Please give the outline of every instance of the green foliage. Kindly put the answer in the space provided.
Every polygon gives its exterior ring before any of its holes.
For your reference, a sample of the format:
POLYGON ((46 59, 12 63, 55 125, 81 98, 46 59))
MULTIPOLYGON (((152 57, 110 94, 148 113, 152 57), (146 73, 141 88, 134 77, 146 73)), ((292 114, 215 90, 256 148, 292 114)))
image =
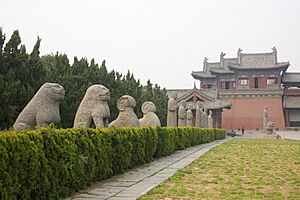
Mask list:
POLYGON ((157 127, 129 128, 95 129, 56 129, 50 126, 49 128, 29 131, 4 131, 0 133, 0 199, 60 199, 69 195, 88 185, 93 181, 101 181, 115 174, 124 172, 125 170, 151 161, 155 158, 157 158, 171 154, 177 150, 195 144, 200 144, 209 139, 203 140, 206 137, 210 139, 221 138, 225 138, 225 131, 218 129, 204 129, 188 127, 182 128, 163 128, 157 127))
POLYGON ((109 72, 107 69, 105 59, 100 66, 93 59, 89 62, 86 58, 80 58, 75 57, 71 65, 67 55, 58 53, 46 55, 41 57, 39 50, 42 40, 38 37, 31 53, 29 55, 26 51, 25 45, 21 45, 21 38, 18 31, 14 32, 9 40, 5 45, 5 36, 0 27, 0 91, 1 95, 0 100, 0 129, 7 129, 11 127, 17 117, 43 83, 48 82, 55 82, 61 84, 66 91, 65 98, 61 103, 60 107, 61 119, 61 127, 68 128, 72 127, 77 109, 88 87, 94 84, 103 84, 110 90, 111 96, 109 103, 111 114, 110 121, 114 120, 118 114, 117 105, 117 100, 123 95, 127 94, 133 96, 137 101, 137 105, 135 111, 140 119, 142 117, 141 106, 144 101, 151 101, 157 106, 157 114, 161 121, 162 125, 166 125, 167 105, 166 89, 162 89, 157 85, 153 85, 149 80, 146 86, 142 86, 139 80, 137 80, 129 70, 125 76, 113 70, 109 72))

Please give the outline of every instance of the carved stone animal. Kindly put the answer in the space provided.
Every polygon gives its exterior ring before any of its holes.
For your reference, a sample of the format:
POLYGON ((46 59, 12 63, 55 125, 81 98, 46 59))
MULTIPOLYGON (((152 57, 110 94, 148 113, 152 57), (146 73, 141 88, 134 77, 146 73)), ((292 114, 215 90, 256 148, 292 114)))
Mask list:
POLYGON ((156 108, 153 102, 147 101, 148 102, 144 102, 142 105, 143 118, 139 119, 140 126, 161 126, 160 120, 159 119, 155 112, 156 112, 156 108))
POLYGON ((31 100, 19 115, 14 124, 13 127, 16 130, 23 130, 29 128, 34 128, 47 127, 51 123, 59 123, 61 119, 59 111, 59 102, 63 100, 65 93, 64 88, 60 85, 56 83, 44 83, 40 88, 31 100))
POLYGON ((107 127, 108 125, 108 119, 110 116, 110 110, 107 102, 110 98, 110 92, 105 86, 97 84, 89 87, 86 92, 84 97, 80 104, 75 117, 74 124, 74 128, 89 127, 91 127, 92 123, 93 122, 97 129, 98 128, 107 127))
POLYGON ((138 127, 140 126, 139 121, 133 109, 136 105, 136 102, 134 98, 128 95, 124 95, 118 100, 117 105, 118 108, 120 112, 117 118, 109 124, 109 127, 138 127))

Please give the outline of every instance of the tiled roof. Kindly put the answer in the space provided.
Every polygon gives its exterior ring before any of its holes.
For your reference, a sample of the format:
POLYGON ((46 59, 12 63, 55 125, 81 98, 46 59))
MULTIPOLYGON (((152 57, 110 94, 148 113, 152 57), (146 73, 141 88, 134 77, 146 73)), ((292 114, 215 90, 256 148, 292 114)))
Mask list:
POLYGON ((266 67, 246 67, 241 65, 235 64, 230 64, 228 65, 229 69, 248 69, 246 70, 251 69, 261 70, 272 69, 278 69, 285 70, 289 67, 289 63, 288 62, 284 64, 284 63, 277 64, 272 66, 266 67))
POLYGON ((240 66, 244 68, 267 68, 275 66, 277 61, 276 60, 276 55, 273 53, 261 53, 249 54, 245 54, 241 53, 240 56, 240 66))
POLYGON ((300 83, 300 73, 284 73, 283 76, 283 83, 300 83))
POLYGON ((215 78, 216 76, 211 74, 210 72, 198 71, 193 71, 191 75, 196 79, 203 78, 215 78))
POLYGON ((231 70, 222 68, 213 68, 215 69, 211 69, 210 72, 213 73, 219 73, 224 74, 222 73, 227 74, 229 73, 230 74, 234 74, 235 72, 231 70))
POLYGON ((300 97, 297 97, 290 96, 286 97, 286 98, 284 102, 284 108, 300 108, 300 97))

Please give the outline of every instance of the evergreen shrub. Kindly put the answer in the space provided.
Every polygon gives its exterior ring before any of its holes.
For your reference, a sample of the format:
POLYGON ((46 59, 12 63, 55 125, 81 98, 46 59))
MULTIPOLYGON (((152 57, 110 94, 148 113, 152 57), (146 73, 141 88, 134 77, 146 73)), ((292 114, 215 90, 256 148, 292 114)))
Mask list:
POLYGON ((163 157, 190 146, 225 138, 225 131, 221 129, 204 129, 192 127, 157 127, 94 129, 57 129, 50 127, 45 129, 21 131, 16 131, 12 130, 0 132, 0 199, 60 199, 73 193, 95 181, 100 181, 108 178, 115 174, 122 173, 128 169, 151 161, 155 158, 163 157))

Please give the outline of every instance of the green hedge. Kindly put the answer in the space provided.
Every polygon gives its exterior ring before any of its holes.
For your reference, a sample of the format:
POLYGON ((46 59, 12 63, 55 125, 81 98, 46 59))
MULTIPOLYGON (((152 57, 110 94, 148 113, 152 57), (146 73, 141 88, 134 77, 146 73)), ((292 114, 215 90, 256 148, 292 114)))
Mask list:
POLYGON ((214 140, 225 138, 225 131, 218 129, 204 129, 189 127, 175 128, 157 127, 147 127, 143 128, 123 128, 101 129, 59 129, 49 128, 30 131, 8 131, 0 133, 0 199, 60 199, 69 195, 90 184, 91 182, 103 180, 115 174, 124 172, 127 169, 152 161, 153 159, 172 154, 177 150, 183 149, 192 145, 210 142, 214 140))

